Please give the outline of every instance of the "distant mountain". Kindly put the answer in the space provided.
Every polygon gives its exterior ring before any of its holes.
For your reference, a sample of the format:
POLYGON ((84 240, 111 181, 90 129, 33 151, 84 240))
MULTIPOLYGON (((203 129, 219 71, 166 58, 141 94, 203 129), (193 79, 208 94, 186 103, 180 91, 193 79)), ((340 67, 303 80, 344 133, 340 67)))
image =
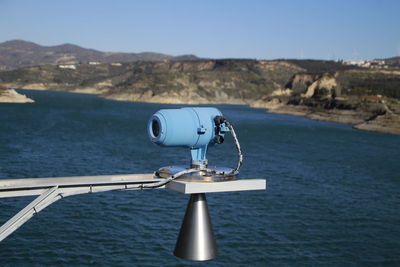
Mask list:
POLYGON ((396 56, 398 57, 394 57, 383 59, 387 65, 398 66, 400 66, 400 56, 396 56))
POLYGON ((103 63, 122 62, 147 61, 184 60, 195 60, 200 59, 193 55, 185 55, 174 57, 174 56, 151 52, 135 53, 103 52, 92 49, 83 48, 79 46, 71 44, 64 44, 56 46, 42 46, 34 43, 21 40, 13 40, 0 43, 0 71, 16 69, 20 67, 29 66, 49 64, 76 64, 80 62, 86 63, 91 61, 103 63))

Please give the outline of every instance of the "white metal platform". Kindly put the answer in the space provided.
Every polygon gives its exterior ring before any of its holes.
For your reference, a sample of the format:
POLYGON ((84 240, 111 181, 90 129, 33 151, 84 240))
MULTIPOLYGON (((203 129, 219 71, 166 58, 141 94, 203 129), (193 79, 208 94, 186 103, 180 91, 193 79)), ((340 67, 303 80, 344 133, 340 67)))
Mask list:
MULTIPOLYGON (((39 195, 45 192, 50 188, 57 186, 58 193, 63 197, 77 194, 92 193, 116 190, 126 190, 143 189, 140 185, 150 184, 164 179, 155 177, 153 173, 147 174, 135 174, 89 176, 57 177, 47 178, 31 178, 9 179, 0 179, 0 198, 39 195)), ((218 182, 189 182, 174 180, 162 188, 170 189, 184 194, 203 193, 228 192, 237 191, 260 190, 266 189, 266 179, 238 179, 238 180, 218 182)))
POLYGON ((240 179, 238 180, 229 181, 213 182, 192 182, 181 181, 175 180, 166 185, 166 188, 185 194, 206 193, 229 192, 238 191, 261 190, 266 190, 266 179, 240 179))

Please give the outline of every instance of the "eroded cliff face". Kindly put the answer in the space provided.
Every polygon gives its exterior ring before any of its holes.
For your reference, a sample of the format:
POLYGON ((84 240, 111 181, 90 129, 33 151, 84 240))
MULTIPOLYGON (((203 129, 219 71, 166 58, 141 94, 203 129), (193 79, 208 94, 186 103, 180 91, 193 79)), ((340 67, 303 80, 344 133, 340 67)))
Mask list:
POLYGON ((291 80, 287 83, 285 87, 292 90, 294 93, 301 94, 305 94, 307 90, 308 87, 313 83, 320 78, 321 74, 316 74, 298 73, 293 76, 291 80))
POLYGON ((299 95, 306 98, 317 97, 328 98, 337 97, 340 93, 338 83, 336 78, 338 77, 339 73, 337 72, 333 74, 327 73, 310 74, 306 73, 295 74, 289 82, 287 83, 286 88, 292 90, 292 95, 299 95))
POLYGON ((335 78, 336 77, 330 77, 330 75, 324 74, 322 77, 315 81, 307 88, 307 92, 302 96, 307 97, 317 97, 330 98, 335 97, 337 93, 336 92, 337 82, 335 78))

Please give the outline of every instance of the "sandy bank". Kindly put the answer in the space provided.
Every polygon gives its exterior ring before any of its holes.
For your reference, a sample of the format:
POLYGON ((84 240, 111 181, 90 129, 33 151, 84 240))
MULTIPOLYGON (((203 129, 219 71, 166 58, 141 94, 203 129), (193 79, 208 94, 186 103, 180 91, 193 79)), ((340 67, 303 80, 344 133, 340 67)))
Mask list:
POLYGON ((400 133, 400 117, 399 115, 391 114, 384 114, 386 115, 377 116, 375 119, 367 121, 364 122, 356 125, 354 125, 354 128, 362 130, 379 132, 393 134, 399 135, 400 133))
POLYGON ((75 93, 80 93, 91 94, 100 95, 106 92, 108 90, 104 89, 101 89, 93 87, 72 88, 70 89, 60 88, 58 84, 45 83, 31 83, 27 84, 9 83, 2 83, 1 85, 5 87, 12 88, 22 89, 27 90, 46 90, 63 91, 75 93))
POLYGON ((341 110, 337 109, 325 110, 318 110, 304 106, 284 105, 279 105, 267 110, 270 113, 283 114, 306 117, 313 120, 327 121, 339 123, 350 124, 356 129, 391 134, 400 135, 400 116, 395 114, 385 114, 371 119, 371 114, 367 112, 352 110, 341 110))
POLYGON ((148 103, 171 104, 193 105, 216 104, 224 104, 243 105, 248 104, 243 101, 236 99, 217 99, 211 100, 197 96, 198 95, 190 96, 173 96, 175 95, 166 96, 160 95, 150 96, 135 94, 120 94, 116 95, 103 95, 102 97, 109 99, 122 101, 137 102, 148 103))
POLYGON ((13 89, 1 89, 0 92, 0 103, 32 103, 35 101, 31 99, 22 94, 20 94, 13 89))

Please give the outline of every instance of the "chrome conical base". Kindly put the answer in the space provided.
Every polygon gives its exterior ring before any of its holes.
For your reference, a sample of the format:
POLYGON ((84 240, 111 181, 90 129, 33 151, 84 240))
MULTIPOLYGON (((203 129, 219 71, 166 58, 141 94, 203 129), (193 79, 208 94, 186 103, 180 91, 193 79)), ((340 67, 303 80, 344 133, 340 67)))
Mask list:
POLYGON ((203 261, 216 258, 218 254, 216 242, 214 236, 206 199, 205 194, 201 193, 202 194, 192 194, 189 201, 176 245, 174 252, 174 255, 181 258, 189 260, 203 261))

